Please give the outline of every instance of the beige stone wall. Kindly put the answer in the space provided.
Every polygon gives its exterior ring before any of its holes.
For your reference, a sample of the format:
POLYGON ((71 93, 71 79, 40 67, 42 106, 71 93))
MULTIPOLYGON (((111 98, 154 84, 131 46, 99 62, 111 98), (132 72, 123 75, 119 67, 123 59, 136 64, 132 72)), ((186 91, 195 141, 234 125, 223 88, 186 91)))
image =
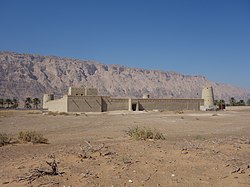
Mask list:
POLYGON ((70 96, 84 96, 85 94, 85 88, 83 87, 69 87, 68 94, 70 96))
POLYGON ((102 101, 101 96, 82 96, 84 97, 78 96, 68 96, 68 112, 101 112, 102 110, 102 101))
POLYGON ((203 100, 201 99, 135 99, 137 100, 133 100, 132 103, 139 101, 139 110, 152 110, 156 109, 161 110, 168 110, 172 111, 181 110, 200 110, 200 105, 203 104, 203 100))
POLYGON ((124 110, 128 110, 129 106, 128 101, 130 99, 126 98, 114 98, 106 97, 102 97, 102 111, 107 111, 124 110))
POLYGON ((55 100, 53 100, 46 102, 43 103, 43 107, 44 109, 48 109, 49 111, 58 112, 67 112, 67 96, 64 96, 63 98, 55 100))
MULTIPOLYGON (((99 96, 65 96, 61 99, 55 100, 44 103, 44 108, 48 108, 50 111, 65 112, 100 112, 120 110, 129 110, 129 98, 115 98, 99 96)), ((146 110, 167 110, 171 111, 186 110, 196 110, 196 111, 200 110, 200 106, 203 105, 204 101, 203 99, 131 99, 132 106, 131 107, 134 111, 139 104, 139 111, 146 110)))
POLYGON ((85 96, 97 96, 98 94, 98 92, 96 88, 86 88, 85 91, 85 96))
MULTIPOLYGON (((139 109, 140 111, 145 110, 167 110, 171 111, 184 110, 196 110, 196 111, 200 110, 200 105, 204 104, 202 99, 132 99, 132 105, 135 105, 131 108, 135 109, 136 104, 139 103, 139 109)), ((130 109, 129 108, 129 98, 119 99, 107 97, 103 97, 102 100, 102 111, 126 110, 130 109)))

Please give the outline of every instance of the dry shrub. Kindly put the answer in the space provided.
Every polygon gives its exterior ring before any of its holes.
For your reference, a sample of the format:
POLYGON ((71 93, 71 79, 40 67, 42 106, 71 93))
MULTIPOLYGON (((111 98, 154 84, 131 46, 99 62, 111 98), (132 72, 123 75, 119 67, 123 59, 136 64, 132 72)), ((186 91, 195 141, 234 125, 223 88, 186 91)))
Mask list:
POLYGON ((43 135, 37 132, 33 131, 22 131, 18 133, 18 139, 24 142, 40 143, 48 143, 48 139, 44 138, 43 135))
POLYGON ((178 114, 183 114, 185 112, 183 111, 176 111, 173 113, 178 114))
POLYGON ((50 111, 49 110, 48 115, 53 115, 54 116, 59 115, 57 114, 59 113, 50 111))
POLYGON ((5 145, 10 144, 10 143, 12 139, 10 136, 5 133, 0 133, 0 147, 5 145))
POLYGON ((64 112, 59 112, 59 115, 67 115, 65 116, 70 115, 68 113, 64 112))
POLYGON ((155 129, 152 130, 152 129, 144 127, 140 127, 136 126, 136 127, 129 128, 129 131, 128 129, 127 134, 133 138, 135 138, 137 140, 144 140, 149 139, 160 140, 158 139, 164 140, 165 138, 163 134, 155 129))
POLYGON ((56 115, 66 115, 64 116, 69 115, 68 113, 64 112, 56 112, 50 111, 49 110, 48 115, 58 116, 56 115))
POLYGON ((28 112, 28 114, 41 114, 41 111, 30 111, 32 112, 28 112))

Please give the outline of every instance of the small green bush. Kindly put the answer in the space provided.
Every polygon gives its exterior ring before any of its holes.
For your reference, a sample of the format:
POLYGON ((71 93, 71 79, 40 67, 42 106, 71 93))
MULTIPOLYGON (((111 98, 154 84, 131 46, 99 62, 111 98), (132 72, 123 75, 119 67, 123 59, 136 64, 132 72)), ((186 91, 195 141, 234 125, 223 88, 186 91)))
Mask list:
POLYGON ((5 133, 0 133, 0 147, 6 145, 6 144, 10 144, 11 138, 10 136, 5 133))
POLYGON ((127 134, 133 138, 135 138, 137 140, 144 140, 149 139, 160 140, 158 139, 164 140, 165 138, 163 134, 155 129, 153 129, 153 130, 149 128, 141 127, 136 126, 136 127, 129 128, 129 131, 128 129, 127 134))
POLYGON ((43 135, 34 131, 22 131, 18 133, 18 139, 21 141, 25 142, 40 143, 48 143, 48 139, 44 138, 43 135))

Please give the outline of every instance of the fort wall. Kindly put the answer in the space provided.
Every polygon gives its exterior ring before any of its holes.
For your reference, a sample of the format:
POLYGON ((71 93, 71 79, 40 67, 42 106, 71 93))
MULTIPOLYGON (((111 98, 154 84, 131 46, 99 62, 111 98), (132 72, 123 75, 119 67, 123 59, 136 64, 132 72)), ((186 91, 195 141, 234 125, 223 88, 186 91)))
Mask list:
POLYGON ((101 96, 86 96, 82 97, 74 96, 68 96, 67 102, 68 106, 68 112, 102 112, 102 100, 101 96))
POLYGON ((55 100, 51 100, 46 102, 43 102, 43 108, 46 108, 50 110, 48 111, 59 112, 68 112, 67 105, 67 96, 66 94, 63 98, 55 100))
POLYGON ((107 111, 124 110, 128 110, 129 106, 128 100, 130 99, 126 98, 116 98, 106 97, 102 97, 102 110, 103 112, 107 111))
POLYGON ((159 99, 149 98, 149 96, 142 98, 138 99, 124 98, 112 98, 108 96, 98 96, 97 89, 91 88, 86 89, 84 88, 77 88, 71 87, 67 96, 66 94, 62 99, 52 100, 45 93, 44 98, 44 104, 43 108, 47 108, 51 111, 64 112, 101 112, 121 110, 131 110, 135 111, 152 110, 167 110, 171 111, 186 110, 196 110, 196 111, 200 110, 200 106, 204 105, 204 99, 159 99))
MULTIPOLYGON (((132 104, 138 103, 139 105, 139 110, 168 110, 172 111, 183 110, 198 110, 200 109, 200 105, 203 104, 203 99, 134 99, 136 100, 132 100, 132 104)), ((132 108, 134 108, 133 106, 132 108)))

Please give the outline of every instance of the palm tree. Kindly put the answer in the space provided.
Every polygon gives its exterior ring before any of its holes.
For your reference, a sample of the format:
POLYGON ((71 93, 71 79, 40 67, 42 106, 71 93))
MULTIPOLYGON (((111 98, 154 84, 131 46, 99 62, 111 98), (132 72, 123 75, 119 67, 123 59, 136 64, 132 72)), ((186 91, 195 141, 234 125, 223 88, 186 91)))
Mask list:
POLYGON ((12 101, 12 106, 13 108, 17 108, 18 106, 18 100, 15 98, 13 98, 12 101))
POLYGON ((225 109, 225 102, 222 98, 220 101, 219 99, 217 106, 219 106, 219 109, 222 109, 220 110, 225 109))
POLYGON ((5 100, 1 98, 0 101, 1 108, 4 108, 5 101, 3 101, 5 100))
POLYGON ((236 101, 234 97, 231 97, 229 101, 231 106, 235 106, 237 102, 236 101))
POLYGON ((27 97, 25 101, 25 106, 23 107, 27 108, 31 108, 32 100, 30 97, 27 97))
POLYGON ((217 105, 218 107, 219 101, 218 100, 214 100, 214 105, 217 105))
POLYGON ((9 108, 12 103, 12 100, 10 99, 6 99, 5 101, 7 105, 7 108, 9 108))
POLYGON ((225 102, 222 98, 220 101, 219 99, 219 104, 225 104, 225 102))
POLYGON ((237 105, 241 106, 245 106, 245 101, 243 100, 239 100, 241 101, 237 102, 237 105))
POLYGON ((37 110, 38 106, 41 102, 39 98, 35 98, 32 100, 33 105, 37 110))
POLYGON ((250 99, 247 100, 247 105, 250 106, 250 99))

